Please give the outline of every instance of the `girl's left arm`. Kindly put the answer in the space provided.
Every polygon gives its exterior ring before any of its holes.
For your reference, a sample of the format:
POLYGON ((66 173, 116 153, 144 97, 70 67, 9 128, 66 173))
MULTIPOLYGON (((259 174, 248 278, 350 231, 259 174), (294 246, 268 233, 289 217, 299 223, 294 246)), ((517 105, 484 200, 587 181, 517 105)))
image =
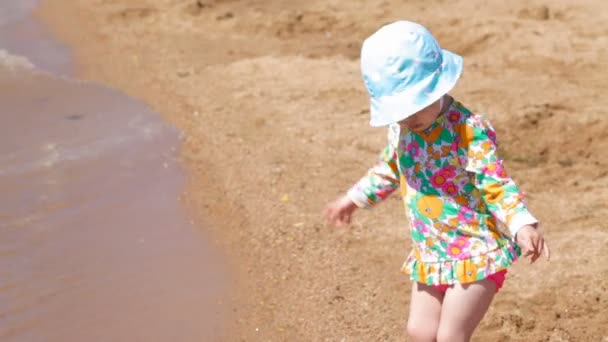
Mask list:
POLYGON ((503 166, 503 161, 497 154, 497 144, 495 131, 487 120, 481 119, 478 124, 473 126, 472 135, 464 138, 469 141, 468 152, 467 171, 474 173, 476 186, 481 193, 482 198, 491 213, 499 220, 507 225, 513 238, 521 228, 528 225, 536 226, 538 222, 529 211, 523 199, 523 195, 513 180, 508 175, 503 166))

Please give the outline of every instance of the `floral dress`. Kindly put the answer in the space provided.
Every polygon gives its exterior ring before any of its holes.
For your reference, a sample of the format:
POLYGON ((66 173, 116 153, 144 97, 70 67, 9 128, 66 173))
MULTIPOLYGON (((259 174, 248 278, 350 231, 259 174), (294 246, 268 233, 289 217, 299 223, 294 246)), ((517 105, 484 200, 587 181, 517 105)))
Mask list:
POLYGON ((399 188, 406 208, 406 214, 410 221, 413 249, 401 268, 414 281, 431 285, 468 283, 484 279, 490 275, 505 269, 516 260, 521 251, 512 240, 498 229, 497 221, 507 225, 513 237, 523 225, 537 223, 536 219, 530 214, 516 185, 504 170, 502 161, 496 154, 496 135, 491 125, 484 117, 472 113, 458 102, 453 102, 447 111, 440 115, 431 126, 422 132, 413 132, 395 125, 389 126, 389 143, 383 151, 379 163, 348 191, 348 197, 360 207, 370 207, 384 199, 399 188))

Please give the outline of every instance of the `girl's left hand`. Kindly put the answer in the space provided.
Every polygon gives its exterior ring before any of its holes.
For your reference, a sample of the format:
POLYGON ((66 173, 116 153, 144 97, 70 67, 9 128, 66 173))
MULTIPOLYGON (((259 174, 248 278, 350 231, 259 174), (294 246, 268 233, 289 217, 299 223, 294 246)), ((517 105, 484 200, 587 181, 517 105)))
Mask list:
POLYGON ((530 257, 530 263, 534 263, 540 256, 544 252, 545 256, 549 261, 550 255, 550 251, 548 246, 542 235, 535 227, 530 225, 526 225, 521 228, 517 233, 515 239, 516 243, 522 248, 524 258, 525 257, 530 257))

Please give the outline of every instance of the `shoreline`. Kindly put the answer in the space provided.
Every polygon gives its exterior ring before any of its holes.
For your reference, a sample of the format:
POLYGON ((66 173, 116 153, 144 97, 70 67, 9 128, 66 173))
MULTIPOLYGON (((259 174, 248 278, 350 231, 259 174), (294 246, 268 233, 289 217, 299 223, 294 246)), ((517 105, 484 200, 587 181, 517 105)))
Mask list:
POLYGON ((3 285, 0 294, 3 303, 0 333, 3 340, 116 340, 138 338, 196 340, 222 337, 228 276, 225 264, 201 230, 193 227, 179 200, 184 186, 184 173, 177 161, 176 147, 179 143, 177 131, 144 104, 100 83, 83 81, 72 74, 68 49, 52 39, 31 15, 36 1, 1 6, 9 15, 0 18, 2 48, 0 66, 1 97, 6 111, 2 160, 0 171, 5 211, 1 216, 3 285))
MULTIPOLYGON (((243 308, 255 306, 255 300, 248 300, 246 295, 235 295, 246 291, 246 271, 234 261, 241 256, 228 253, 230 249, 237 250, 238 241, 222 232, 222 228, 231 225, 242 225, 246 218, 239 215, 239 206, 228 203, 219 203, 215 199, 226 193, 214 171, 216 167, 207 161, 214 160, 214 156, 208 156, 203 160, 197 158, 202 146, 206 144, 205 137, 200 136, 194 141, 185 136, 183 127, 191 120, 185 115, 166 115, 170 111, 162 102, 146 100, 150 94, 160 94, 164 93, 161 82, 151 85, 143 91, 137 87, 133 87, 120 71, 111 70, 95 56, 104 50, 103 46, 89 43, 87 36, 92 33, 100 42, 105 40, 104 36, 89 26, 90 22, 79 17, 74 8, 68 5, 63 6, 54 0, 40 0, 33 14, 41 22, 56 39, 70 47, 73 54, 74 75, 80 79, 115 87, 129 96, 150 106, 165 122, 178 129, 180 133, 179 162, 185 174, 186 184, 181 190, 180 201, 197 228, 204 232, 213 246, 224 258, 230 272, 229 291, 225 297, 226 301, 222 303, 225 318, 222 323, 224 327, 222 335, 231 340, 231 332, 239 319, 230 316, 243 308), (191 195, 193 188, 205 189, 205 197, 191 195), (82 28, 76 32, 72 30, 75 25, 82 28), (70 17, 72 21, 64 21, 64 17, 70 17)), ((127 70, 138 67, 139 61, 135 55, 125 59, 127 63, 118 69, 127 70)), ((187 105, 177 105, 182 112, 197 113, 197 109, 187 105)), ((172 99, 172 106, 176 100, 172 99)))
POLYGON ((230 306, 229 340, 400 340, 411 284, 398 272, 409 245, 406 224, 396 197, 369 213, 360 213, 348 233, 323 227, 319 215, 323 205, 354 182, 374 160, 385 139, 385 133, 367 126, 367 100, 358 72, 358 49, 363 37, 398 13, 411 13, 412 18, 428 23, 446 47, 466 55, 466 72, 454 95, 477 111, 488 112, 498 131, 512 175, 529 196, 531 209, 542 221, 559 262, 528 267, 518 262, 476 335, 477 340, 511 341, 511 335, 534 342, 546 338, 584 340, 601 339, 606 320, 598 314, 598 303, 580 303, 561 283, 569 282, 588 298, 608 299, 602 290, 583 287, 576 269, 584 262, 584 276, 604 286, 608 267, 600 253, 608 229, 601 218, 608 210, 597 205, 606 199, 606 139, 602 134, 608 126, 597 101, 607 83, 594 70, 605 66, 606 51, 593 48, 593 39, 602 39, 602 22, 597 29, 581 25, 606 6, 589 2, 589 9, 555 1, 549 5, 527 4, 482 6, 474 1, 444 6, 390 2, 376 6, 343 2, 333 7, 319 0, 308 3, 212 1, 177 4, 159 0, 129 4, 113 1, 92 5, 83 0, 65 2, 43 0, 38 12, 56 35, 74 49, 80 76, 116 87, 149 105, 183 133, 181 156, 189 179, 182 199, 199 223, 210 219, 209 232, 228 255, 236 274, 230 306), (588 229, 577 236, 587 248, 572 245, 571 234, 581 224, 588 229), (529 283, 539 272, 548 276, 543 284, 529 283), (577 255, 560 259, 559 251, 574 249, 577 255), (467 11, 481 11, 480 20, 465 18, 467 11), (585 132, 561 136, 550 132, 585 132), (518 307, 532 299, 535 307, 518 307), (567 42, 574 41, 584 48, 575 49, 567 42), (573 179, 562 178, 565 167, 573 179), (583 154, 578 147, 590 145, 583 154))

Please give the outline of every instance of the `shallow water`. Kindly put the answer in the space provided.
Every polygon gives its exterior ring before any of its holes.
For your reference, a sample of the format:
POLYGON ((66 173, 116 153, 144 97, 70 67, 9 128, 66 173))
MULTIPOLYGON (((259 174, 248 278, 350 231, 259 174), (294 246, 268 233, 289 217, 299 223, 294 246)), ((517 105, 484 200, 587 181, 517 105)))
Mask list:
POLYGON ((0 100, 2 104, 0 132, 0 341, 205 341, 217 339, 221 333, 223 312, 221 302, 226 292, 227 274, 223 260, 208 242, 203 232, 192 224, 178 201, 185 179, 175 159, 179 134, 145 106, 116 91, 101 86, 67 79, 71 66, 67 52, 58 44, 49 39, 42 28, 31 19, 30 12, 35 6, 33 2, 3 1, 0 5, 0 100))

